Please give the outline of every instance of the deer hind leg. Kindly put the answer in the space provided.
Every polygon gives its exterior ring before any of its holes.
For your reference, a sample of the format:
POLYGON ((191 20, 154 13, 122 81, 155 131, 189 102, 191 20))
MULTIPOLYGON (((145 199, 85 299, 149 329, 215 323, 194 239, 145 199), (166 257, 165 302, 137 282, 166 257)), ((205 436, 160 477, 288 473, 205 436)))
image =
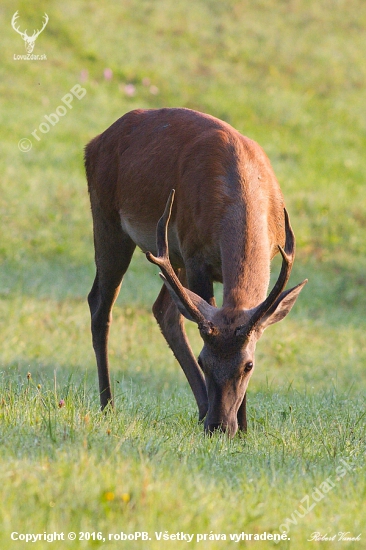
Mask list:
POLYGON ((123 277, 130 263, 134 251, 135 245, 128 235, 123 232, 118 216, 108 219, 102 215, 100 210, 93 208, 96 273, 94 283, 88 297, 88 301, 91 315, 91 328, 93 345, 97 362, 101 408, 104 409, 108 404, 113 405, 109 373, 108 352, 108 339, 111 320, 111 311, 120 289, 123 277))
MULTIPOLYGON (((167 342, 181 366, 189 383, 196 400, 199 411, 199 420, 201 420, 206 416, 208 408, 208 401, 206 387, 204 379, 195 357, 188 341, 184 327, 183 317, 174 303, 164 284, 153 307, 153 313, 167 342)), ((183 270, 178 275, 183 284, 185 279, 183 270)))

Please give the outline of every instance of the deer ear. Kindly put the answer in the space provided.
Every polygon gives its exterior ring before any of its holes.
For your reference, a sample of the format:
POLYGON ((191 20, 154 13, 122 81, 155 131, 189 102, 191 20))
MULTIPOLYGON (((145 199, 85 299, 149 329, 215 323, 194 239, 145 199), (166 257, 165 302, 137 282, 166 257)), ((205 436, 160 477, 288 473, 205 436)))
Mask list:
POLYGON ((271 308, 268 311, 260 321, 258 328, 262 331, 266 329, 269 326, 284 319, 291 310, 300 292, 307 282, 307 279, 301 283, 289 290, 282 292, 271 308))
MULTIPOLYGON (((211 320, 216 309, 214 306, 212 306, 202 298, 193 292, 186 288, 184 289, 189 298, 207 321, 211 320)), ((193 318, 183 302, 174 290, 165 277, 161 272, 159 275, 164 282, 169 292, 171 297, 178 308, 181 314, 186 318, 191 321, 197 322, 197 320, 193 318)))

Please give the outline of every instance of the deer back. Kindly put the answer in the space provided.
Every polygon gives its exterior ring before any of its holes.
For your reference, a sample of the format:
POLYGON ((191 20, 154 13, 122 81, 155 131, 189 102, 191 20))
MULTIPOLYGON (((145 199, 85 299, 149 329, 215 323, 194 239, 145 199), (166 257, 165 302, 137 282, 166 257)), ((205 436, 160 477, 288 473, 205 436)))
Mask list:
POLYGON ((176 193, 169 230, 170 253, 174 267, 183 267, 188 259, 201 254, 212 268, 214 279, 232 285, 240 266, 232 266, 233 260, 242 266, 244 258, 254 275, 265 271, 268 285, 269 261, 277 251, 277 244, 283 245, 285 240, 283 217, 284 202, 281 191, 268 159, 261 147, 253 141, 243 136, 228 124, 213 117, 185 109, 135 110, 123 116, 86 147, 86 163, 90 192, 95 193, 104 210, 118 212, 124 229, 144 252, 150 250, 156 252, 155 237, 156 224, 164 209, 170 191, 173 187, 176 193))

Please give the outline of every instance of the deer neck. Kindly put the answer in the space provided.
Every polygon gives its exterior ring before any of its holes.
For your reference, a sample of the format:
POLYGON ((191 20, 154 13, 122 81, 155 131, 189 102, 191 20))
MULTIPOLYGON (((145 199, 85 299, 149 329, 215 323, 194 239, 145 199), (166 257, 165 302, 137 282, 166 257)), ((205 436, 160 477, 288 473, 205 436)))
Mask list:
POLYGON ((270 269, 271 249, 268 232, 266 215, 256 211, 247 211, 243 210, 234 217, 230 216, 225 223, 225 243, 222 248, 223 282, 223 306, 232 309, 249 309, 255 307, 266 298, 270 276, 270 269), (238 217, 242 219, 238 222, 238 217))

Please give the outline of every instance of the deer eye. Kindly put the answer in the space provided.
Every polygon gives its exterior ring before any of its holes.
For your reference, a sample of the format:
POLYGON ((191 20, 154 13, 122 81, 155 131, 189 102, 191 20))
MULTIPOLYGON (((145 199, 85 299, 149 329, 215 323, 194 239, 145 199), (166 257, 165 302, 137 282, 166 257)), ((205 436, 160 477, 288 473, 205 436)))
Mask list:
POLYGON ((246 363, 244 368, 244 372, 246 372, 246 373, 252 370, 253 366, 253 361, 252 363, 251 361, 246 363))

